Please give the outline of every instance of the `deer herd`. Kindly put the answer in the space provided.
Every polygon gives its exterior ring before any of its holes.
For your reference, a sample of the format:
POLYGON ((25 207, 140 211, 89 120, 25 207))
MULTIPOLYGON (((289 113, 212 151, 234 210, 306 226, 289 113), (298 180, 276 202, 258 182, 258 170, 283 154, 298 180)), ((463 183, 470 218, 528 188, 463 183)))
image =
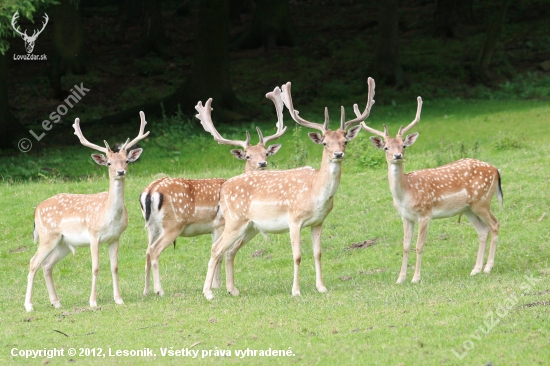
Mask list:
MULTIPOLYGON (((326 108, 324 124, 307 121, 294 109, 290 82, 265 95, 274 103, 277 116, 276 134, 264 137, 258 126, 259 143, 251 146, 248 130, 245 140, 228 140, 221 136, 212 123, 212 99, 196 104, 197 117, 203 127, 218 143, 242 147, 231 151, 236 158, 246 161, 244 174, 228 179, 205 179, 161 178, 148 185, 140 195, 139 200, 148 235, 148 245, 146 250, 144 295, 150 294, 150 276, 152 271, 154 294, 164 295, 160 282, 159 259, 161 253, 180 236, 191 237, 209 233, 212 237, 212 247, 203 289, 204 296, 210 301, 214 297, 212 289, 221 286, 221 261, 225 254, 226 289, 233 297, 240 294, 234 283, 234 259, 239 249, 258 234, 289 232, 294 265, 294 277, 291 292, 293 296, 300 296, 299 271, 301 260, 301 228, 311 227, 317 291, 326 292, 321 269, 321 234, 324 221, 333 208, 333 201, 339 187, 347 142, 356 138, 361 129, 376 135, 370 138, 375 147, 384 150, 388 167, 388 180, 395 207, 401 216, 404 228, 403 259, 397 283, 405 282, 408 258, 415 223, 418 223, 417 258, 412 282, 420 282, 421 258, 430 220, 464 214, 478 233, 479 247, 476 261, 471 276, 481 272, 489 232, 492 238, 484 272, 489 273, 493 267, 500 221, 491 212, 490 204, 495 192, 501 205, 503 197, 499 170, 493 166, 475 159, 464 159, 436 168, 403 173, 404 149, 416 142, 419 133, 405 134, 420 121, 422 100, 419 96, 416 117, 406 128, 400 127, 395 137, 390 137, 386 125, 383 132, 364 124, 374 104, 375 82, 369 77, 367 102, 363 112, 354 104, 355 118, 347 121, 342 106, 340 125, 336 130, 329 129, 329 116, 326 108), (301 126, 319 131, 309 133, 310 140, 323 146, 320 170, 304 167, 287 170, 267 170, 267 159, 281 148, 280 144, 265 146, 284 134, 283 112, 285 107, 294 121, 301 126)), ((105 141, 105 148, 91 143, 83 136, 78 117, 73 126, 81 144, 106 154, 93 154, 92 158, 97 164, 107 166, 110 180, 109 191, 96 194, 58 194, 40 203, 34 212, 34 240, 39 242, 37 253, 31 259, 24 307, 33 312, 32 291, 35 274, 42 267, 51 304, 57 308, 62 307, 54 286, 52 274, 54 265, 78 247, 90 247, 92 262, 92 286, 89 305, 96 308, 96 283, 99 270, 99 244, 108 244, 115 304, 123 304, 118 284, 118 246, 120 237, 128 225, 128 216, 124 201, 124 185, 128 164, 137 160, 143 152, 141 148, 130 149, 148 135, 144 113, 140 111, 141 123, 139 133, 133 141, 129 140, 115 153, 105 141)))

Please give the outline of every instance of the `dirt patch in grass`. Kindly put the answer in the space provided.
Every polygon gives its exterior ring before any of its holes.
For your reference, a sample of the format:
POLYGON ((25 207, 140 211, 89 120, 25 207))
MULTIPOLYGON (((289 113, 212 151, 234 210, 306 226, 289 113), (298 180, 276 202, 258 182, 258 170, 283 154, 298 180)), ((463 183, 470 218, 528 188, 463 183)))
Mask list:
POLYGON ((379 239, 377 238, 373 239, 371 239, 361 242, 352 244, 347 248, 348 250, 357 249, 361 249, 369 247, 374 245, 379 239))

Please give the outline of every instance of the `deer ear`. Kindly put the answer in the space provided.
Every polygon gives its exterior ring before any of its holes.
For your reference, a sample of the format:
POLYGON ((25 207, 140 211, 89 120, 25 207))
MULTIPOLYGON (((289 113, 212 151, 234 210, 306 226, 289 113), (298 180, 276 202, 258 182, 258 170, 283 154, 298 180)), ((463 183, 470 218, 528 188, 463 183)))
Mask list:
POLYGON ((131 150, 127 155, 127 158, 128 162, 134 162, 139 158, 143 151, 143 149, 141 148, 131 150))
POLYGON ((282 146, 281 144, 277 144, 273 145, 270 145, 267 149, 267 156, 271 156, 277 153, 282 146))
POLYGON ((361 125, 359 125, 352 128, 347 131, 346 136, 347 141, 351 141, 351 140, 355 139, 361 129, 361 125))
POLYGON ((404 141, 404 146, 411 146, 415 142, 419 135, 419 133, 417 132, 415 133, 414 133, 407 135, 404 141))
POLYGON ((315 132, 312 132, 308 133, 309 138, 315 143, 318 144, 322 144, 323 142, 323 138, 322 134, 315 132))
POLYGON ((99 165, 107 165, 108 159, 102 154, 92 154, 92 159, 99 165))
POLYGON ((239 149, 235 149, 231 150, 231 152, 236 158, 242 160, 246 160, 245 152, 239 149))
POLYGON ((370 139, 374 146, 380 149, 383 149, 384 147, 384 143, 380 137, 372 136, 371 135, 370 139))

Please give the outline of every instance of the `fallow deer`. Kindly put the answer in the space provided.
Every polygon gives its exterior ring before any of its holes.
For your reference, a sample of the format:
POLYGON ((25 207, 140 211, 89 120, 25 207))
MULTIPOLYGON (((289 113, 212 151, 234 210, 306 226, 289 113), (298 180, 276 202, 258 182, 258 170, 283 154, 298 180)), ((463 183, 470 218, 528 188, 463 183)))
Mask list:
POLYGON ((60 308, 61 304, 55 290, 52 274, 53 266, 71 252, 75 254, 75 247, 90 247, 92 263, 92 288, 89 302, 91 307, 96 307, 96 283, 99 270, 99 244, 109 244, 109 252, 115 304, 123 304, 118 284, 118 250, 119 238, 127 226, 128 217, 124 201, 124 185, 128 164, 137 160, 143 151, 140 147, 130 151, 125 150, 146 137, 150 132, 144 133, 146 123, 144 113, 140 111, 141 125, 138 136, 133 140, 128 139, 118 152, 113 152, 105 140, 105 148, 91 143, 83 136, 79 125, 80 119, 76 118, 73 127, 82 145, 104 153, 91 155, 96 164, 107 166, 110 180, 109 191, 96 194, 58 194, 40 203, 35 209, 34 222, 34 241, 39 240, 38 250, 31 260, 24 306, 28 312, 33 311, 32 298, 33 281, 38 268, 42 266, 51 304, 56 308, 60 308))
MULTIPOLYGON (((149 243, 146 255, 146 271, 144 295, 148 295, 150 291, 150 278, 151 266, 153 270, 154 292, 159 295, 164 295, 160 282, 160 275, 158 265, 159 256, 178 236, 191 237, 210 233, 214 242, 222 232, 224 223, 223 217, 217 215, 220 188, 226 179, 197 179, 169 178, 157 179, 144 189, 140 197, 140 203, 147 227, 149 243)), ((246 140, 242 141, 224 139, 215 128, 211 116, 211 97, 204 106, 199 101, 196 107, 197 117, 206 131, 211 133, 214 138, 219 144, 223 144, 241 146, 243 150, 236 149, 231 151, 233 155, 239 159, 246 160, 245 172, 265 169, 267 165, 266 158, 275 154, 281 148, 280 144, 271 145, 266 148, 268 142, 279 138, 286 130, 283 124, 283 103, 280 96, 280 91, 277 87, 273 92, 267 93, 266 97, 272 100, 275 105, 277 114, 277 131, 274 135, 263 137, 260 127, 256 127, 259 137, 259 143, 254 146, 250 144, 250 134, 246 131, 246 140)), ((218 265, 215 285, 219 287, 220 279, 220 265, 218 265)))
POLYGON ((422 100, 419 96, 416 118, 406 127, 401 126, 395 138, 390 137, 386 124, 382 132, 369 127, 364 123, 360 123, 364 130, 380 136, 370 138, 376 148, 384 149, 388 168, 388 178, 394 204, 402 218, 404 229, 403 260, 397 283, 403 283, 406 278, 408 255, 416 221, 419 225, 416 248, 417 256, 415 271, 412 282, 420 282, 421 258, 429 224, 432 219, 444 218, 462 214, 467 217, 478 233, 479 245, 476 263, 470 275, 478 274, 482 269, 486 244, 489 232, 491 233, 491 245, 484 272, 489 273, 493 267, 499 228, 499 222, 492 212, 490 206, 493 195, 496 191, 500 205, 503 199, 499 170, 490 164, 474 159, 462 159, 437 168, 420 170, 405 174, 403 170, 403 165, 405 148, 411 146, 416 140, 419 134, 413 133, 403 138, 404 134, 419 122, 422 104, 422 100))
POLYGON ((316 286, 319 292, 327 291, 322 279, 321 264, 321 235, 323 222, 333 207, 333 200, 340 184, 341 168, 347 143, 356 137, 361 128, 359 125, 352 127, 367 118, 373 103, 374 84, 369 77, 369 89, 367 105, 362 115, 345 123, 344 107, 341 108, 341 121, 340 128, 333 131, 328 128, 328 111, 325 107, 325 123, 320 124, 307 121, 299 116, 292 103, 290 82, 282 87, 282 98, 293 119, 300 125, 322 131, 308 134, 313 143, 324 145, 320 171, 307 167, 289 170, 249 172, 230 179, 223 185, 220 194, 220 210, 225 218, 225 228, 219 239, 213 244, 203 291, 204 296, 209 300, 213 299, 212 284, 215 270, 224 253, 226 253, 226 288, 231 295, 236 296, 240 294, 234 283, 234 257, 239 249, 259 233, 277 233, 290 232, 290 236, 294 263, 294 278, 291 295, 300 296, 299 277, 299 268, 301 261, 300 241, 302 228, 311 227, 316 274, 316 286))

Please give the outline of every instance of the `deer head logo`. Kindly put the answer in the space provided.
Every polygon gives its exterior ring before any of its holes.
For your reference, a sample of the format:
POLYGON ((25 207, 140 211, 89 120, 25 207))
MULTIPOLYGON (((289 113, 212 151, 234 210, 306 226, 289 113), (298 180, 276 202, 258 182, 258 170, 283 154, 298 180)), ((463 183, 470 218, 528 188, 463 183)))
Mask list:
POLYGON ((19 17, 18 10, 12 17, 11 24, 14 30, 21 36, 25 43, 25 47, 28 54, 32 53, 34 48, 35 42, 37 38, 41 33, 44 29, 47 24, 49 19, 45 12, 44 17, 45 22, 43 22, 43 26, 41 30, 34 30, 32 36, 27 35, 27 31, 21 32, 18 25, 16 25, 17 20, 19 17))

